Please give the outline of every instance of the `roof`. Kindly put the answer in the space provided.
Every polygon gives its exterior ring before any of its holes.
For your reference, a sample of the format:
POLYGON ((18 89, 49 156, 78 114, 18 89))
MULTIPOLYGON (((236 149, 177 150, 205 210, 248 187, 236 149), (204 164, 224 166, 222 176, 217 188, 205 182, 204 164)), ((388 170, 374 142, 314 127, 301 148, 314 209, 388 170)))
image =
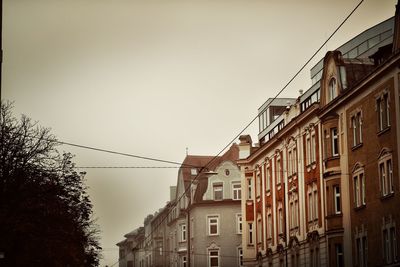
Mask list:
MULTIPOLYGON (((236 163, 239 158, 239 149, 238 145, 234 143, 223 155, 218 157, 208 166, 206 171, 214 171, 222 162, 226 161, 230 161, 236 164, 236 163)), ((207 191, 208 183, 207 175, 204 173, 198 176, 196 180, 198 181, 197 187, 196 190, 194 197, 194 201, 198 203, 199 202, 203 201, 203 196, 206 191, 207 191)), ((188 179, 187 184, 191 183, 188 179)), ((215 157, 209 157, 212 159, 215 157)), ((186 184, 185 182, 185 186, 186 188, 186 184)))

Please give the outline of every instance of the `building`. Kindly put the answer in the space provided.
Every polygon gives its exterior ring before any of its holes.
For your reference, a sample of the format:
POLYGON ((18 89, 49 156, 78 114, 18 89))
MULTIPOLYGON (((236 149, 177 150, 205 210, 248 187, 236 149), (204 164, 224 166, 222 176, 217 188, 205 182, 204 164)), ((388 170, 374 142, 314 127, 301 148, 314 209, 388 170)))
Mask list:
POLYGON ((241 244, 242 238, 241 193, 241 178, 240 171, 236 163, 239 157, 239 146, 235 144, 225 153, 220 157, 187 155, 179 169, 176 186, 170 188, 170 200, 164 208, 145 218, 143 227, 126 235, 126 239, 118 243, 120 250, 120 266, 150 267, 163 266, 179 267, 198 266, 221 267, 242 266, 242 253, 241 244))
POLYGON ((399 60, 400 28, 399 11, 395 16, 365 31, 334 51, 328 53, 311 71, 313 86, 297 99, 269 99, 259 110, 259 144, 253 145, 250 136, 240 136, 239 164, 242 173, 243 253, 245 266, 399 266, 398 226, 400 213, 395 210, 400 203, 399 192, 398 156, 399 140, 399 60))
POLYGON ((139 251, 139 247, 142 245, 144 237, 144 228, 140 227, 123 236, 127 238, 116 244, 119 248, 119 267, 127 267, 140 266, 140 260, 144 257, 144 253, 139 251))
POLYGON ((225 154, 219 157, 187 155, 178 174, 176 196, 177 202, 171 213, 168 222, 170 229, 170 247, 173 254, 170 259, 170 266, 241 266, 241 195, 240 172, 236 164, 238 157, 238 145, 233 145, 225 154))

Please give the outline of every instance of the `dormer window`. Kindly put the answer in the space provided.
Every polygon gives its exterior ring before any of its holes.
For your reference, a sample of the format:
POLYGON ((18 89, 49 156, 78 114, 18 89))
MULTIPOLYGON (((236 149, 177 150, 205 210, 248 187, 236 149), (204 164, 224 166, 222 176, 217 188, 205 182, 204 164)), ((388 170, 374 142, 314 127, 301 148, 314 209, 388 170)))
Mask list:
POLYGON ((337 97, 337 83, 335 78, 331 78, 330 82, 329 80, 328 93, 328 102, 332 101, 333 99, 337 97))

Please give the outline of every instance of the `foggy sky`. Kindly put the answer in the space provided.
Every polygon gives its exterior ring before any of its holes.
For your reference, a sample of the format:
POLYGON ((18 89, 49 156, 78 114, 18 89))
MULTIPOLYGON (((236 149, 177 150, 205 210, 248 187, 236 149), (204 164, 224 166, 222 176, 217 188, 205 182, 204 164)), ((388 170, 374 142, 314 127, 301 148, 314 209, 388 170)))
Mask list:
MULTIPOLYGON (((215 155, 257 114, 257 110, 269 97, 273 97, 324 41, 356 5, 358 1, 330 1, 326 0, 304 1, 156 1, 96 0, 3 0, 3 65, 2 98, 14 101, 16 115, 23 113, 36 120, 43 126, 51 127, 54 134, 63 141, 128 153, 180 162, 184 159, 187 146, 190 154, 215 155)), ((95 213, 102 231, 101 242, 104 249, 102 265, 114 263, 118 257, 116 243, 123 239, 124 234, 142 225, 144 217, 162 207, 169 199, 169 186, 176 183, 177 169, 87 169, 87 182, 95 213)), ((395 0, 366 0, 315 59, 314 64, 329 50, 334 49, 364 30, 394 15, 395 0)), ((75 153, 77 166, 168 166, 164 164, 63 146, 59 150, 75 153)), ((309 73, 310 65, 282 96, 297 97, 299 89, 307 90, 311 84, 309 73)), ((248 131, 256 142, 257 126, 256 122, 248 131)))

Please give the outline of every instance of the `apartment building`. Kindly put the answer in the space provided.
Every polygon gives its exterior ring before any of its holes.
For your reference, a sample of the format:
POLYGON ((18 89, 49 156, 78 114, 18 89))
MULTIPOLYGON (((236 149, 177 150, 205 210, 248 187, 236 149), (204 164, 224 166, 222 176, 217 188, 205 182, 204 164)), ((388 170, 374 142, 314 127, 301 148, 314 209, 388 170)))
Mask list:
POLYGON ((399 14, 396 10, 396 16, 365 31, 334 51, 328 53, 311 71, 314 85, 297 99, 269 99, 259 110, 260 129, 257 144, 253 145, 250 136, 240 136, 239 166, 242 174, 243 252, 244 266, 395 266, 399 265, 398 246, 399 235, 397 228, 399 217, 394 208, 400 204, 398 171, 399 91, 399 14))
POLYGON ((120 248, 120 266, 150 267, 163 266, 179 267, 198 266, 221 267, 242 266, 242 235, 241 198, 242 194, 241 187, 241 174, 236 162, 239 157, 239 146, 235 144, 220 157, 207 156, 187 155, 178 172, 177 185, 170 188, 171 199, 164 208, 145 218, 143 227, 132 232, 138 242, 131 242, 130 234, 125 235, 126 239, 117 244, 120 248), (135 234, 140 231, 140 235, 135 234))

